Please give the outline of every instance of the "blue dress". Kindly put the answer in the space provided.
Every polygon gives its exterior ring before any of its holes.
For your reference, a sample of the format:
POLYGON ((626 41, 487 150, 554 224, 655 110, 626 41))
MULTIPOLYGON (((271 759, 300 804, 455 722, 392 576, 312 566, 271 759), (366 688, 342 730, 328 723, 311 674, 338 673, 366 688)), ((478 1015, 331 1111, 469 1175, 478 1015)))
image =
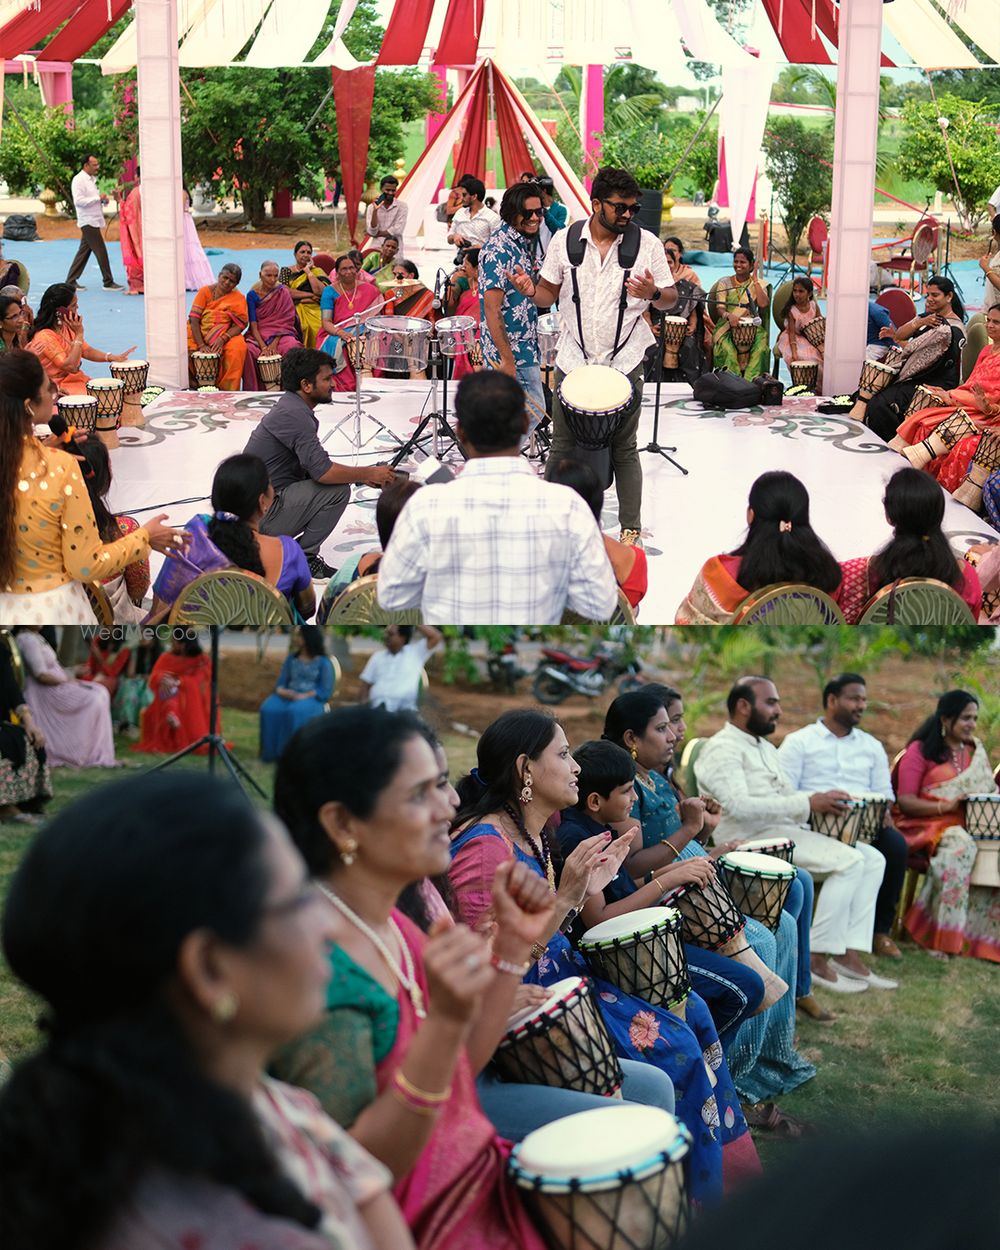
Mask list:
POLYGON ((276 686, 311 695, 305 699, 288 700, 274 693, 265 700, 260 709, 260 755, 265 762, 277 761, 289 739, 302 725, 315 717, 323 714, 333 691, 333 667, 325 655, 304 660, 290 655, 285 660, 277 680, 276 686))
MULTIPOLYGON (((692 1134, 692 1148, 687 1160, 691 1201, 703 1205, 717 1203, 722 1197, 723 1146, 738 1144, 738 1154, 753 1146, 708 1008, 695 992, 687 1000, 686 1023, 664 1008, 656 1007, 592 975, 585 961, 562 933, 556 933, 550 940, 545 953, 524 977, 527 982, 549 986, 569 976, 587 976, 593 981, 597 1001, 619 1056, 656 1064, 671 1078, 675 1088, 676 1114, 692 1134)), ((472 895, 482 895, 488 886, 472 863, 454 863, 474 842, 489 838, 510 846, 493 825, 479 823, 466 829, 452 841, 452 881, 461 916, 475 923, 476 905, 472 895)), ((542 871, 535 860, 513 844, 513 855, 540 876, 542 871)))

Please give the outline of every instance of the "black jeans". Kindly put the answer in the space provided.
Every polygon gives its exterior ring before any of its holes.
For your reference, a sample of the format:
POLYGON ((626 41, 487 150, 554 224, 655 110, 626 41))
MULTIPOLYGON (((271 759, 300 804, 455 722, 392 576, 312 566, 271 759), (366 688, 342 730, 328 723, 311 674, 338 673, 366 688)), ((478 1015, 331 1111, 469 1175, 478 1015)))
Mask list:
POLYGON ((872 843, 873 847, 884 855, 886 863, 885 873, 876 901, 874 928, 876 934, 889 934, 892 926, 906 871, 908 852, 906 840, 901 833, 892 826, 884 826, 872 843))

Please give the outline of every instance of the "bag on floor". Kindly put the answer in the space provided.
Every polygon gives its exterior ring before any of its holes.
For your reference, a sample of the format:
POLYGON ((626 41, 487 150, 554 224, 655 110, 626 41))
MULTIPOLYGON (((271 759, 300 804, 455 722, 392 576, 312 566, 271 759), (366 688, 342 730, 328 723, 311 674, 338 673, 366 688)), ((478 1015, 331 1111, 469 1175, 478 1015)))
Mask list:
POLYGON ((3 236, 4 240, 19 241, 37 241, 39 237, 34 216, 26 214, 12 214, 7 217, 4 225, 3 236))
POLYGON ((771 374, 766 373, 759 375, 753 382, 760 388, 761 396, 761 402, 763 406, 782 406, 784 394, 784 385, 778 378, 771 374))
POLYGON ((761 388, 753 382, 747 380, 727 370, 719 369, 704 374, 693 383, 693 397, 707 408, 716 409, 730 409, 750 407, 761 404, 761 388))

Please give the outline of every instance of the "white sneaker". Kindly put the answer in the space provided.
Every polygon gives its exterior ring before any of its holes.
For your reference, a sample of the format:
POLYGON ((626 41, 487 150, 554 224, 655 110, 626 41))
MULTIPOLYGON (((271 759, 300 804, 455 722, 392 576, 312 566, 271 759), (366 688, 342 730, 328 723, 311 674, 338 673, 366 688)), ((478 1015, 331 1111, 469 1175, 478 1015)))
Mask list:
POLYGON ((876 989, 892 990, 898 988, 898 981, 880 976, 871 971, 866 976, 841 964, 835 960, 830 961, 836 969, 839 977, 857 981, 876 989))
POLYGON ((867 991, 869 987, 867 981, 859 979, 853 979, 838 975, 832 980, 812 972, 812 982, 814 987, 818 987, 838 993, 851 994, 867 991))

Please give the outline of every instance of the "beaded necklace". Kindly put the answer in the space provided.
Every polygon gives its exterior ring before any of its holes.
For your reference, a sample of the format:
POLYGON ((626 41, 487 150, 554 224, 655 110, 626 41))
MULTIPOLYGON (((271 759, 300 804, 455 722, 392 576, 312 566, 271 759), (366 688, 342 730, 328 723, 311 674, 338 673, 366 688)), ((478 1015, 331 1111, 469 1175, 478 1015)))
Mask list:
POLYGON ((526 842, 534 858, 539 865, 548 882, 551 890, 556 891, 555 876, 551 849, 544 827, 541 832, 541 845, 540 847, 526 827, 522 813, 511 804, 507 802, 502 809, 512 822, 520 835, 526 842))

